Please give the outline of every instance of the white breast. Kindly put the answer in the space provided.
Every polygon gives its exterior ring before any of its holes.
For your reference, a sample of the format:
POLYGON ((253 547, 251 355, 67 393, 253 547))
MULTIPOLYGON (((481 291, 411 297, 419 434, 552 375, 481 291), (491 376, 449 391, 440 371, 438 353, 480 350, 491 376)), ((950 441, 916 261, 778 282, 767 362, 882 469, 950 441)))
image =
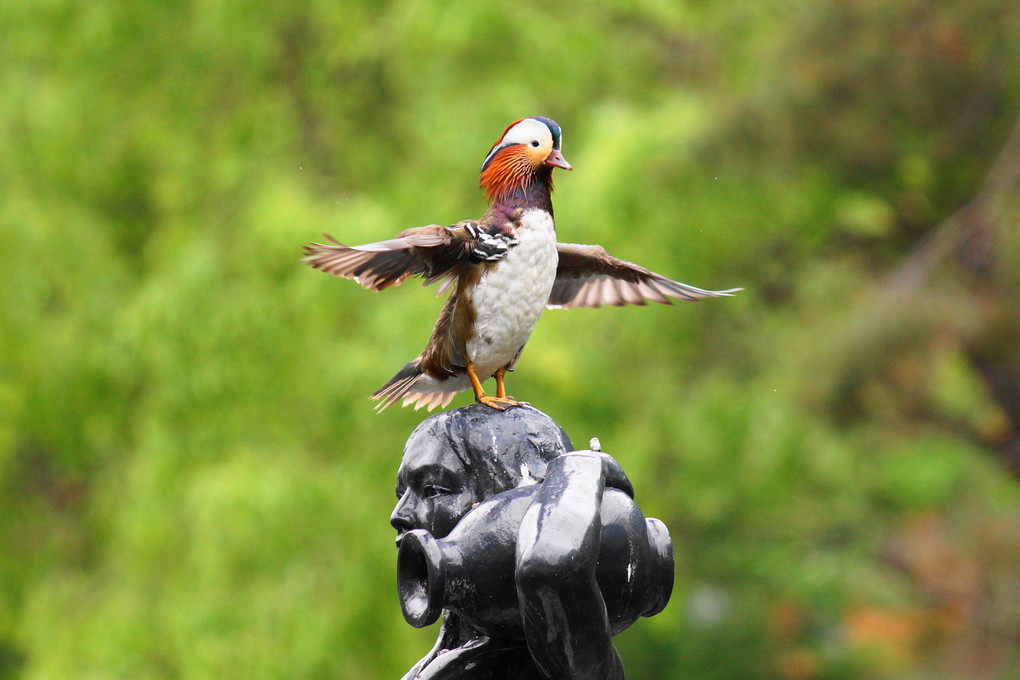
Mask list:
POLYGON ((475 363, 478 375, 484 379, 515 359, 527 341, 548 300, 555 277, 558 260, 553 219, 547 211, 534 208, 525 212, 515 233, 519 242, 498 265, 489 270, 470 292, 471 302, 476 312, 476 334, 467 344, 468 360, 475 363))

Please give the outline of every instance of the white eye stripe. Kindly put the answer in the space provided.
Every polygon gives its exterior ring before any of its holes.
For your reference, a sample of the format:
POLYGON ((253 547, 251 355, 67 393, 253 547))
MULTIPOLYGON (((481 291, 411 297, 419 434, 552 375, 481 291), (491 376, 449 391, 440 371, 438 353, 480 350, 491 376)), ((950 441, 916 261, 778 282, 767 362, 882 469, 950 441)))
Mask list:
POLYGON ((509 129, 504 135, 498 147, 502 147, 514 144, 529 144, 533 141, 539 142, 539 146, 546 144, 552 147, 552 135, 547 126, 542 122, 532 119, 526 119, 521 121, 509 129))

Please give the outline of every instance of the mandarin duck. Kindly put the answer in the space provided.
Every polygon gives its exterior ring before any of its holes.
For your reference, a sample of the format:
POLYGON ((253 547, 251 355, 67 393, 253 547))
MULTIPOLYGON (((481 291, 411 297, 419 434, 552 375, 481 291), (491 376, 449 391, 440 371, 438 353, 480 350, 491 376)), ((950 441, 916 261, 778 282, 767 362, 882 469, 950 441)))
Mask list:
POLYGON ((400 400, 418 408, 447 406, 457 392, 472 388, 476 401, 499 410, 526 404, 506 395, 504 375, 514 367, 544 308, 557 308, 644 305, 646 300, 670 305, 670 298, 690 300, 731 295, 740 288, 713 292, 684 284, 611 256, 601 246, 556 243, 551 197, 553 168, 573 169, 561 153, 561 127, 547 117, 530 117, 510 123, 481 165, 480 184, 490 204, 481 219, 461 221, 451 226, 430 225, 405 230, 392 239, 351 248, 326 235, 327 243, 309 243, 303 261, 319 270, 355 281, 367 289, 378 291, 420 274, 426 285, 439 282, 437 296, 453 287, 424 352, 409 362, 373 394, 379 412, 400 400), (481 383, 495 375, 496 396, 486 395, 481 383))

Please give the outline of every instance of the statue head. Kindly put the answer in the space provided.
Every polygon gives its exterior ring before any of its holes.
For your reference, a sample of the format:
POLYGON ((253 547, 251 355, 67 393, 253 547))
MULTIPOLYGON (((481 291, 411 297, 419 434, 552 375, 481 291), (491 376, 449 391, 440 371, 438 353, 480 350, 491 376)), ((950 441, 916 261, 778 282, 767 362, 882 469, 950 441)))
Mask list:
POLYGON ((544 413, 529 407, 519 407, 500 412, 477 403, 469 406, 437 414, 422 422, 407 440, 397 478, 396 493, 399 500, 391 515, 390 523, 398 532, 397 542, 408 530, 425 529, 437 538, 445 537, 472 507, 493 495, 520 486, 544 480, 548 461, 574 448, 563 429, 544 413))

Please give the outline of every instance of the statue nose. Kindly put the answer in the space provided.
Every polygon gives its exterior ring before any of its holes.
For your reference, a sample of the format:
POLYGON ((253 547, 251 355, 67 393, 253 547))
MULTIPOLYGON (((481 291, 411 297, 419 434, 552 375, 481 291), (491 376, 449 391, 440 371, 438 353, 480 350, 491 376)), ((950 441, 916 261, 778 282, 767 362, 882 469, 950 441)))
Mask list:
POLYGON ((417 528, 413 522, 409 499, 410 491, 408 490, 403 495, 392 512, 390 518, 390 523, 393 528, 399 532, 405 532, 417 528))
POLYGON ((391 516, 390 521, 391 526, 396 530, 401 533, 409 531, 415 528, 408 518, 394 514, 391 516))

